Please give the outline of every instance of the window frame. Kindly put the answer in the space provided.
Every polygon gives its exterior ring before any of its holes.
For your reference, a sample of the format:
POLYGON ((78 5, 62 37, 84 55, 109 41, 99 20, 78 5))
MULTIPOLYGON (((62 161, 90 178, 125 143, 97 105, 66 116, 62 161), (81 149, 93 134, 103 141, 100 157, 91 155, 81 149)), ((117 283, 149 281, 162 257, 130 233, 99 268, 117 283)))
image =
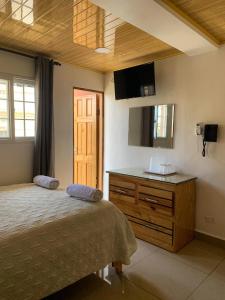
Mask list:
POLYGON ((9 137, 0 137, 0 142, 7 142, 12 140, 12 113, 11 115, 12 109, 11 105, 12 103, 11 99, 12 95, 11 92, 12 92, 11 87, 11 82, 12 76, 8 75, 9 74, 4 74, 0 73, 0 79, 8 81, 8 110, 9 128, 9 137))
MULTIPOLYGON (((21 137, 16 137, 15 134, 15 126, 14 105, 14 82, 29 83, 33 83, 35 88, 35 80, 32 78, 27 77, 23 76, 14 75, 2 73, 0 73, 0 79, 7 80, 9 81, 8 98, 9 119, 9 137, 0 137, 0 144, 3 143, 7 143, 34 142, 36 136, 32 137, 25 137, 27 136, 21 137)), ((37 102, 36 91, 35 93, 35 102, 34 100, 35 106, 35 131, 36 133, 36 128, 37 108, 37 102)))
MULTIPOLYGON (((34 141, 35 138, 35 134, 34 137, 25 137, 27 136, 21 137, 16 137, 15 134, 15 122, 14 107, 14 101, 15 103, 14 94, 14 89, 13 92, 12 100, 13 104, 13 130, 12 135, 14 139, 20 141, 20 140, 24 141, 34 141)), ((28 84, 32 83, 34 86, 35 88, 35 81, 31 79, 26 79, 16 76, 14 76, 12 86, 13 89, 15 82, 23 84, 28 84)), ((34 130, 36 133, 36 125, 37 109, 37 105, 36 96, 35 94, 34 102, 28 102, 27 100, 27 103, 34 103, 35 107, 35 116, 34 121, 35 125, 34 130)), ((23 117, 24 125, 24 134, 26 129, 25 125, 25 121, 27 120, 25 117, 25 110, 24 108, 24 119, 23 117)), ((20 101, 23 103, 25 109, 25 107, 26 100, 25 102, 23 98, 23 101, 20 101)))

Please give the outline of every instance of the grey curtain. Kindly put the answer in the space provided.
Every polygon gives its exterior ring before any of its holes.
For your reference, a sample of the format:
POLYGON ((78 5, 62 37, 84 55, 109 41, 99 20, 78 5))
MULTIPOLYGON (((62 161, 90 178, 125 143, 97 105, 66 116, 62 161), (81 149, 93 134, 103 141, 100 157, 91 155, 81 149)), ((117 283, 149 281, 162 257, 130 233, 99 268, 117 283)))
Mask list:
POLYGON ((154 106, 150 106, 148 107, 143 107, 142 110, 142 133, 141 142, 141 146, 153 147, 154 137, 154 118, 155 110, 154 106))
POLYGON ((41 56, 36 59, 35 73, 36 73, 35 79, 36 81, 37 103, 37 111, 36 130, 36 134, 34 152, 33 176, 42 175, 53 176, 54 171, 52 166, 53 158, 52 156, 53 152, 53 73, 54 63, 53 61, 41 56))

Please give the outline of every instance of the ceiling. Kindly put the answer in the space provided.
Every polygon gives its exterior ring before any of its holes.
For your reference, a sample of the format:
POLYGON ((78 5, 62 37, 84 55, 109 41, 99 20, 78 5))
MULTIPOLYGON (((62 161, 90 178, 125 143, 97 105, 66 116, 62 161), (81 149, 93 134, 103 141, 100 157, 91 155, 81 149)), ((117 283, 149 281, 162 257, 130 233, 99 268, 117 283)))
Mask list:
MULTIPOLYGON (((128 23, 93 4, 87 0, 0 0, 0 44, 1 46, 19 50, 28 53, 40 53, 53 58, 59 61, 103 72, 124 68, 139 64, 180 54, 182 52, 136 27, 128 23), (107 54, 100 54, 95 52, 95 48, 107 48, 110 52, 107 54)), ((202 26, 222 44, 225 40, 225 1, 194 0, 192 1, 172 0, 174 1, 160 1, 162 2, 171 3, 176 5, 196 22, 202 26)))
POLYGON ((218 40, 219 43, 221 44, 225 43, 225 0, 171 0, 175 5, 185 12, 194 20, 203 27, 218 40))

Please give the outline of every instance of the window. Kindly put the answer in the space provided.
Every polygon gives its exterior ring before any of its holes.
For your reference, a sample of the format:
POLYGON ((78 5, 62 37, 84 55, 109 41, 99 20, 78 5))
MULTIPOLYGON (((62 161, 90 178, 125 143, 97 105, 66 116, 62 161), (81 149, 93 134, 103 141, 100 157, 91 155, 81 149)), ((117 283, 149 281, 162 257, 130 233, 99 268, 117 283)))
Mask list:
POLYGON ((13 89, 14 93, 14 120, 15 136, 16 138, 23 137, 34 137, 35 133, 35 97, 34 84, 32 83, 18 81, 14 81, 13 89))
POLYGON ((6 13, 6 10, 7 0, 4 0, 0 1, 0 13, 6 13))
POLYGON ((12 14, 12 18, 16 20, 20 21, 28 25, 32 25, 34 20, 33 13, 33 0, 11 0, 12 14))
POLYGON ((35 119, 36 113, 35 92, 34 81, 15 78, 4 78, 0 74, 0 139, 29 139, 35 137, 35 119))
POLYGON ((10 137, 9 124, 9 82, 8 80, 0 79, 0 138, 8 138, 10 137))
POLYGON ((0 13, 6 14, 12 18, 13 19, 22 22, 27 25, 32 26, 34 22, 34 0, 0 0, 0 13))
POLYGON ((156 111, 155 110, 156 116, 155 116, 156 118, 156 137, 159 138, 166 138, 167 132, 167 105, 158 105, 156 111))

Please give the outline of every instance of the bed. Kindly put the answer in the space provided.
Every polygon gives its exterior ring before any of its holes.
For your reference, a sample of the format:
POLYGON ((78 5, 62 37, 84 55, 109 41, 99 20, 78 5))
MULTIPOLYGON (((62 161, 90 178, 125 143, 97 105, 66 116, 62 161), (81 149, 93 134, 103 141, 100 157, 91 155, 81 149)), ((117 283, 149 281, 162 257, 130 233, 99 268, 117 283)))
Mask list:
POLYGON ((113 262, 126 264, 130 264, 130 257, 136 250, 136 243, 134 235, 124 215, 111 203, 107 201, 102 201, 95 203, 74 199, 61 190, 48 190, 32 184, 21 184, 12 186, 0 187, 0 300, 13 299, 20 300, 40 299, 73 283, 113 262))

